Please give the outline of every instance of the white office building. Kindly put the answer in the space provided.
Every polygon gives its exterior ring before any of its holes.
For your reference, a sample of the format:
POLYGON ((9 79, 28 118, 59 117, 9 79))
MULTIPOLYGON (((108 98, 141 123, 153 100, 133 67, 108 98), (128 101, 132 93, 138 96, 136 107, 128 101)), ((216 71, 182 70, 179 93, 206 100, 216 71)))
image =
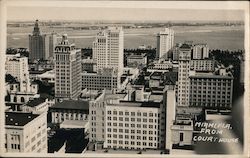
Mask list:
POLYGON ((170 128, 171 124, 174 119, 175 111, 175 92, 172 90, 170 90, 164 94, 165 96, 163 102, 146 102, 128 101, 124 101, 119 95, 115 94, 108 94, 104 92, 95 99, 90 102, 89 112, 90 116, 90 142, 97 143, 101 143, 104 148, 129 149, 164 149, 169 150, 171 147, 171 143, 170 139, 171 133, 170 128), (169 129, 165 129, 169 127, 169 129))
POLYGON ((173 30, 169 28, 165 28, 165 30, 164 31, 160 31, 160 32, 157 36, 157 47, 156 58, 159 58, 157 59, 164 57, 165 55, 167 59, 169 56, 168 51, 169 53, 169 51, 174 45, 174 32, 173 30))
POLYGON ((28 113, 14 112, 5 112, 5 140, 6 138, 5 146, 6 152, 16 152, 47 153, 48 146, 47 143, 47 113, 43 113, 39 115, 37 114, 28 113))
POLYGON ((119 73, 123 73, 123 59, 124 51, 123 53, 124 45, 124 35, 123 31, 121 27, 109 27, 108 29, 97 33, 95 41, 93 43, 93 58, 97 63, 97 69, 108 68, 112 68, 117 69, 119 73))

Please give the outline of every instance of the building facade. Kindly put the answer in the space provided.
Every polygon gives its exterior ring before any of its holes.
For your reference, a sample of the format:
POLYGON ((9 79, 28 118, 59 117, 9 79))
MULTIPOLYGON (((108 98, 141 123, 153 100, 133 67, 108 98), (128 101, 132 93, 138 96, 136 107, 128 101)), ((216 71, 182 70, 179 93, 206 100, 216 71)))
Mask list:
POLYGON ((80 76, 81 70, 81 53, 80 49, 76 49, 74 44, 70 44, 67 38, 67 34, 62 36, 62 40, 55 48, 55 98, 60 99, 75 99, 80 95, 81 87, 81 74, 80 76))
POLYGON ((91 90, 101 90, 105 89, 107 90, 111 90, 116 91, 114 90, 120 89, 121 85, 121 79, 119 76, 117 71, 112 68, 105 68, 101 70, 100 71, 99 69, 97 73, 90 73, 84 72, 81 74, 82 78, 82 89, 87 88, 91 90))
POLYGON ((201 107, 211 108, 218 109, 231 109, 232 105, 233 87, 233 78, 231 74, 221 75, 223 74, 215 75, 211 73, 195 73, 191 75, 190 76, 190 98, 189 102, 190 106, 201 107))
POLYGON ((195 44, 193 47, 193 51, 192 55, 193 54, 192 58, 195 59, 204 59, 209 58, 209 48, 207 44, 195 44))
POLYGON ((65 121, 67 120, 74 121, 88 121, 89 107, 89 102, 87 101, 83 101, 67 100, 63 100, 65 101, 55 103, 54 105, 49 108, 49 112, 51 117, 51 123, 56 124, 60 124, 65 121))
POLYGON ((171 50, 174 45, 174 32, 173 30, 169 28, 165 28, 165 30, 160 32, 157 36, 157 48, 156 57, 157 59, 162 58, 165 54, 168 59, 169 55, 168 52, 171 50))
POLYGON ((5 129, 6 133, 5 136, 6 142, 5 144, 6 152, 16 152, 47 153, 48 146, 47 145, 47 113, 43 113, 39 115, 37 114, 28 113, 14 112, 5 112, 5 129))
POLYGON ((93 59, 96 60, 97 64, 97 69, 108 68, 113 68, 117 70, 122 73, 124 65, 123 66, 124 44, 124 34, 122 28, 114 27, 109 27, 108 29, 98 33, 94 42, 93 43, 93 59))
POLYGON ((140 67, 138 66, 142 67, 145 67, 147 64, 147 58, 146 54, 136 55, 133 54, 127 57, 127 66, 130 67, 140 67))
POLYGON ((169 137, 170 128, 166 130, 167 126, 169 128, 174 118, 175 104, 175 100, 171 97, 175 97, 174 91, 169 91, 164 98, 166 100, 162 102, 149 102, 127 101, 122 100, 116 95, 109 95, 105 93, 105 92, 98 96, 95 100, 91 101, 89 111, 90 109, 90 142, 98 143, 102 144, 104 148, 129 149, 165 149, 169 150, 171 146, 171 142, 169 137), (166 125, 168 122, 170 125, 166 125))
POLYGON ((29 58, 31 61, 44 59, 45 61, 46 57, 46 35, 42 35, 40 32, 40 29, 38 25, 38 20, 36 20, 34 28, 33 33, 32 35, 29 35, 29 52, 30 50, 29 58))
POLYGON ((179 60, 178 77, 178 106, 189 106, 189 73, 190 69, 191 51, 191 47, 187 44, 183 44, 180 48, 179 56, 179 60))

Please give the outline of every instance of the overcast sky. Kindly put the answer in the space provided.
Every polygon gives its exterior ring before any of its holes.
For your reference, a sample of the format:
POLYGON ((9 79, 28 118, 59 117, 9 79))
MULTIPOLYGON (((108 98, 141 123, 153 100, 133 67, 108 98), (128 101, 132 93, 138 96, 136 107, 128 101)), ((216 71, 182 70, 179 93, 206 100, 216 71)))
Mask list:
MULTIPOLYGON (((196 5, 195 9, 190 9, 190 7, 180 9, 180 8, 175 9, 171 8, 166 3, 166 9, 159 4, 154 6, 154 3, 152 2, 146 5, 142 3, 137 2, 136 5, 137 6, 129 5, 124 6, 124 4, 118 5, 104 5, 100 5, 103 3, 93 4, 80 3, 74 2, 76 3, 70 3, 70 5, 58 5, 52 4, 41 6, 40 4, 38 8, 36 5, 21 4, 23 5, 11 5, 7 7, 7 20, 33 20, 37 19, 42 20, 115 20, 151 20, 160 21, 164 20, 168 21, 176 21, 180 20, 189 21, 198 21, 202 20, 211 21, 220 21, 224 20, 235 21, 244 21, 244 11, 240 10, 218 9, 215 6, 215 9, 200 9, 196 5), (152 3, 152 8, 146 7, 151 5, 152 3), (142 7, 145 5, 145 8, 142 7), (159 8, 156 7, 159 6, 159 8)), ((126 2, 125 4, 130 4, 130 2, 126 2)), ((169 4, 174 6, 174 3, 169 4)))

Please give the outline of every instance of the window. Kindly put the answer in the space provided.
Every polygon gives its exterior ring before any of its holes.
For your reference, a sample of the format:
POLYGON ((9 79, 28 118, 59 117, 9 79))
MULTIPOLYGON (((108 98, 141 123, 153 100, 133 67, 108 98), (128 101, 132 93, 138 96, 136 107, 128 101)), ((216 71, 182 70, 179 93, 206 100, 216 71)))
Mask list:
POLYGON ((147 117, 147 113, 144 112, 143 115, 145 117, 147 117))
POLYGON ((115 128, 114 127, 113 132, 117 132, 117 129, 115 128))
POLYGON ((117 119, 117 117, 113 117, 113 120, 116 121, 117 119))
POLYGON ((123 112, 121 111, 119 111, 119 115, 123 115, 123 112))
POLYGON ((135 122, 135 118, 131 118, 131 121, 134 122, 135 122))
POLYGON ((141 118, 137 118, 137 122, 141 122, 141 118))
POLYGON ((131 112, 131 116, 135 116, 135 112, 131 112))
POLYGON ((141 116, 141 113, 139 112, 137 112, 137 116, 141 116))
POLYGON ((125 133, 129 133, 129 130, 127 129, 125 129, 125 133))
POLYGON ((182 142, 184 139, 184 133, 180 133, 180 141, 182 142))
POLYGON ((125 116, 126 114, 128 117, 129 113, 130 112, 125 112, 125 116))
POLYGON ((141 128, 141 124, 137 124, 137 128, 141 128))
POLYGON ((119 127, 123 127, 123 123, 119 123, 119 127))
POLYGON ((135 139, 135 136, 131 135, 131 139, 135 139))

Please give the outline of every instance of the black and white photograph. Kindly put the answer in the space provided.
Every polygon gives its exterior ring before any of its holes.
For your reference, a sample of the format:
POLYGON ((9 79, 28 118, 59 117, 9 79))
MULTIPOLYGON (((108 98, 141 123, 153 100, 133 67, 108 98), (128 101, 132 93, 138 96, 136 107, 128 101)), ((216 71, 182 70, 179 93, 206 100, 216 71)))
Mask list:
POLYGON ((1 149, 0 154, 4 157, 52 157, 56 156, 67 157, 122 157, 191 157, 199 155, 201 157, 211 155, 248 157, 249 97, 248 87, 249 77, 249 2, 211 1, 90 1, 75 0, 71 1, 64 0, 37 1, 0 0, 1 14, 1 86, 3 102, 1 102, 1 149))

